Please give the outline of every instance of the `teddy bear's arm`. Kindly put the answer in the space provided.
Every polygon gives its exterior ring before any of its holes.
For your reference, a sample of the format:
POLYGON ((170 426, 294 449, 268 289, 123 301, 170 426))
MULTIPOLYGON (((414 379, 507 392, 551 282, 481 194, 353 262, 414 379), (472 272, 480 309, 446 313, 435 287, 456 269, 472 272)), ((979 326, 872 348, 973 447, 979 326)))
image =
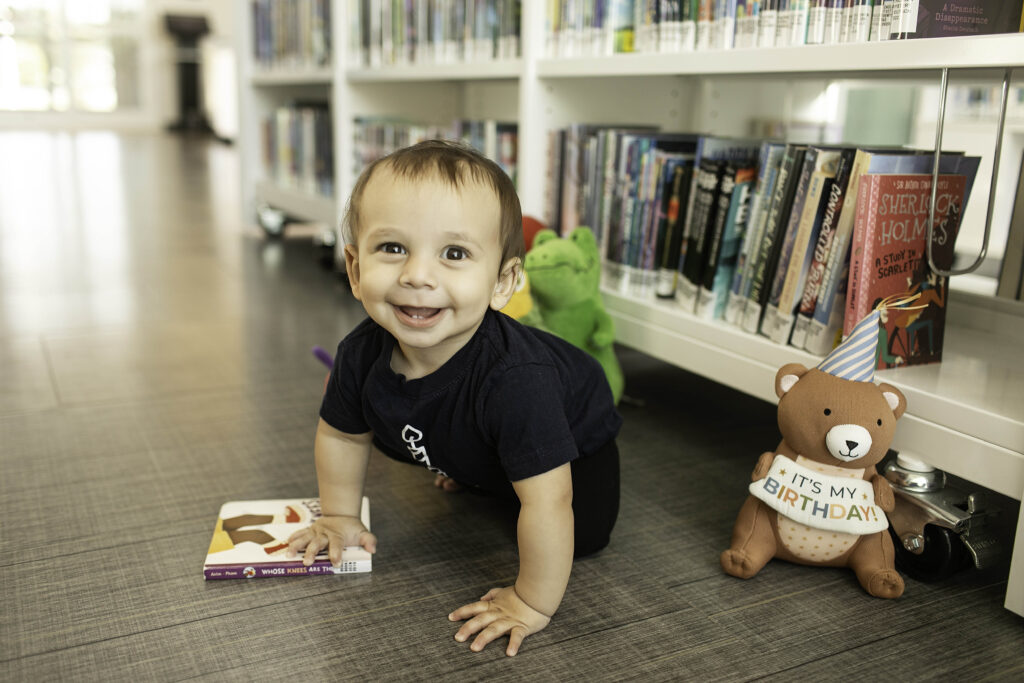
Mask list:
POLYGON ((894 494, 890 482, 884 477, 876 473, 871 478, 872 485, 876 504, 886 513, 891 512, 895 506, 894 494))
POLYGON ((764 478, 768 474, 775 457, 775 452, 764 452, 759 458, 751 477, 751 481, 756 481, 764 478))

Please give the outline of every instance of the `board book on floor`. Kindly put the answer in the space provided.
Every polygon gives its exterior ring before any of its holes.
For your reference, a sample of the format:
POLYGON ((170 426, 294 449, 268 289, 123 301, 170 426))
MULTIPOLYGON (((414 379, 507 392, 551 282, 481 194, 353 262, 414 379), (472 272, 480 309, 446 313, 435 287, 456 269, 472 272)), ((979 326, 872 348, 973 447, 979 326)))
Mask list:
MULTIPOLYGON (((287 552, 287 539, 295 532, 304 528, 321 515, 319 498, 297 499, 234 501, 224 503, 220 510, 203 568, 204 579, 258 578, 371 572, 372 566, 372 555, 361 547, 347 547, 343 550, 340 566, 332 566, 324 549, 310 566, 303 565, 301 556, 289 558, 287 552)), ((369 529, 369 500, 363 497, 360 516, 364 525, 369 529)))

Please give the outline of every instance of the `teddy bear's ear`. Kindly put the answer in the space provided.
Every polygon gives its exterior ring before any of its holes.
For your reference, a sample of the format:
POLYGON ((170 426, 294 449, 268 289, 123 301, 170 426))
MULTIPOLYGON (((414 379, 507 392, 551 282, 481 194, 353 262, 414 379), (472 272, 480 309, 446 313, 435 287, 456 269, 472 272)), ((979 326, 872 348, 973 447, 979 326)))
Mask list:
POLYGON ((808 370, 806 367, 798 363, 791 363, 783 366, 778 370, 775 381, 775 392, 779 398, 789 391, 808 370))
POLYGON ((904 395, 895 386, 883 383, 878 385, 889 405, 892 409, 895 417, 899 419, 905 412, 907 405, 904 395))

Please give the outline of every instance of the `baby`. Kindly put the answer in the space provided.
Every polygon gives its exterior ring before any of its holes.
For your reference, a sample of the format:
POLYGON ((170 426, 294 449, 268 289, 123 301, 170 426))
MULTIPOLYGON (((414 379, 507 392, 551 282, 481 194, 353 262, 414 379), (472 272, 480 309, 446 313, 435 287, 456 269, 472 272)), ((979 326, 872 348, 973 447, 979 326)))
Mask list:
POLYGON ((519 571, 514 585, 494 588, 479 599, 448 614, 449 621, 466 621, 454 636, 460 643, 477 634, 470 647, 478 652, 495 639, 508 634, 507 656, 515 656, 525 637, 546 627, 562 600, 574 559, 606 547, 619 507, 619 457, 615 439, 621 424, 601 365, 584 352, 557 337, 522 325, 499 311, 511 297, 521 272, 524 249, 521 212, 514 184, 497 165, 465 145, 435 140, 402 149, 367 166, 356 183, 347 208, 345 259, 352 290, 369 315, 340 343, 321 407, 315 442, 315 459, 323 518, 289 538, 289 553, 304 551, 306 565, 324 548, 336 564, 345 545, 358 545, 374 553, 378 539, 361 524, 359 514, 368 462, 373 446, 395 460, 423 465, 444 482, 506 498, 519 505, 517 528, 519 571))

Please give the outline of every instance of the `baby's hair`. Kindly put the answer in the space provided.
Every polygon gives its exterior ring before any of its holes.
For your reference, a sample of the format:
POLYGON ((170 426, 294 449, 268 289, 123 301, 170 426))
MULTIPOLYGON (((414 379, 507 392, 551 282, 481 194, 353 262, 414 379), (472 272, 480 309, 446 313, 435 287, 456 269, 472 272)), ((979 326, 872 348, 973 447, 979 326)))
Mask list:
POLYGON ((343 223, 344 238, 347 243, 355 244, 361 225, 361 200, 366 187, 376 170, 383 166, 399 177, 411 180, 439 178, 457 190, 468 182, 479 183, 494 189, 500 204, 500 240, 502 244, 502 266, 511 258, 524 259, 525 243, 522 230, 522 214, 517 192, 510 178, 498 165, 474 149, 460 142, 441 140, 428 140, 396 151, 367 165, 358 178, 349 199, 343 223))

